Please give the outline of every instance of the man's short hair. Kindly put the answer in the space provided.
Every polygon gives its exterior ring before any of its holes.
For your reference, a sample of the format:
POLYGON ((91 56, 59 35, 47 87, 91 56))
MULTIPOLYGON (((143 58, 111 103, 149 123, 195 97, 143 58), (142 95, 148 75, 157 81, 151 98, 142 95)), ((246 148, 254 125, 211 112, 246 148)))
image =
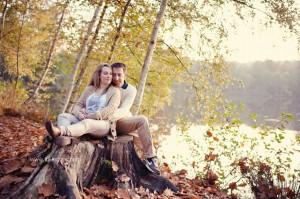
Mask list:
POLYGON ((115 68, 123 68, 123 70, 125 73, 127 68, 125 64, 120 62, 115 62, 117 63, 114 63, 111 65, 112 69, 115 68))

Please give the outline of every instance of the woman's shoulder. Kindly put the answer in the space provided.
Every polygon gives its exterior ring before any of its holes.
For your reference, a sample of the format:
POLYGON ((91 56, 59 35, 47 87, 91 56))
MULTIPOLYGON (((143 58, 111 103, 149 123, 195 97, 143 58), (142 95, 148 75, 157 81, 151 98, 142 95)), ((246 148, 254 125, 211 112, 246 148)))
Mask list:
POLYGON ((95 90, 95 87, 93 86, 89 85, 86 87, 85 88, 82 92, 82 95, 87 96, 91 95, 95 90))
POLYGON ((95 86, 89 85, 83 90, 86 91, 95 91, 97 89, 94 87, 95 86))
POLYGON ((136 93, 137 91, 136 87, 130 84, 129 83, 127 89, 124 90, 127 91, 129 93, 136 93))

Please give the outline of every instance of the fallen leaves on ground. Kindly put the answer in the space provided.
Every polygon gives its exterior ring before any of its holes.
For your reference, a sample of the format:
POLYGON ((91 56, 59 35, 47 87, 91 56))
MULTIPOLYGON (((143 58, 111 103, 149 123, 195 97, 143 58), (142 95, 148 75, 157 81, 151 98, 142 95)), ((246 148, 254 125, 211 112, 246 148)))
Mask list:
POLYGON ((113 199, 117 198, 128 199, 209 199, 229 199, 230 197, 225 193, 219 190, 215 185, 207 186, 208 183, 201 180, 197 178, 191 179, 186 178, 187 170, 182 170, 172 173, 167 163, 163 163, 161 170, 163 176, 169 179, 179 189, 179 193, 175 193, 171 190, 167 189, 162 193, 153 193, 143 187, 135 188, 134 190, 122 189, 111 189, 110 187, 101 185, 93 185, 90 189, 84 188, 84 199, 105 198, 109 198, 113 199))
MULTIPOLYGON (((1 165, 1 173, 5 175, 0 177, 0 189, 7 187, 12 184, 22 183, 26 178, 11 175, 17 172, 23 176, 26 174, 28 177, 34 169, 35 166, 27 165, 22 161, 21 157, 25 157, 29 153, 34 150, 37 146, 42 144, 46 132, 43 125, 20 117, 0 116, 0 160, 7 163, 1 165), (19 157, 20 159, 5 160, 15 158, 19 157)), ((217 186, 206 182, 198 178, 192 179, 186 178, 187 171, 183 170, 173 173, 166 162, 161 165, 161 172, 163 176, 170 180, 179 189, 179 193, 175 193, 171 190, 167 189, 162 193, 151 192, 143 187, 136 188, 131 190, 123 189, 112 189, 108 186, 102 185, 95 185, 89 188, 85 188, 81 194, 81 197, 85 199, 104 198, 109 198, 113 199, 117 198, 128 199, 207 199, 220 199, 231 198, 225 193, 219 190, 217 186)), ((40 198, 52 196, 64 198, 55 194, 55 185, 49 184, 42 184, 38 189, 38 193, 40 194, 40 198)), ((121 182, 130 180, 127 176, 123 175, 121 182)), ((113 165, 115 170, 118 171, 117 167, 113 165)))
POLYGON ((9 159, 7 158, 23 157, 25 156, 39 145, 41 145, 43 141, 45 134, 45 129, 42 124, 37 123, 30 120, 27 120, 23 118, 17 117, 4 116, 0 116, 0 160, 9 159))
POLYGON ((7 185, 11 184, 12 183, 18 183, 23 181, 24 180, 23 178, 11 175, 7 175, 5 176, 0 179, 0 189, 1 189, 7 185))

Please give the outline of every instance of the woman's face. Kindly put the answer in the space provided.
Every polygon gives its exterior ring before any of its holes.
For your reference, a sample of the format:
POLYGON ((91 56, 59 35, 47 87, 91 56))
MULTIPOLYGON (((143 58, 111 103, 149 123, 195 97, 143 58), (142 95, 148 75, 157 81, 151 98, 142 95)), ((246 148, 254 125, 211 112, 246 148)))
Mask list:
POLYGON ((100 75, 100 80, 101 84, 105 85, 109 85, 112 81, 112 69, 109 67, 103 67, 100 75))

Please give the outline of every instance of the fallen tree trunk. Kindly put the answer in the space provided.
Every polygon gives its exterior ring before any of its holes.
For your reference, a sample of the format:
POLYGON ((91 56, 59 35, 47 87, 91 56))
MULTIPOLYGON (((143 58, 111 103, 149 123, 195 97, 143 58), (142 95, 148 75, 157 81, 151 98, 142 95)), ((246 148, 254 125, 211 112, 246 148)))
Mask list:
POLYGON ((41 154, 35 154, 36 159, 31 158, 31 161, 37 161, 38 165, 32 173, 22 185, 21 187, 9 196, 9 198, 38 198, 42 196, 60 195, 69 198, 81 198, 81 193, 84 187, 89 187, 94 184, 108 184, 116 188, 127 188, 131 189, 142 186, 153 192, 155 191, 160 193, 168 188, 175 192, 178 190, 172 183, 163 177, 150 173, 146 168, 138 156, 134 148, 132 136, 120 136, 115 142, 111 142, 104 138, 100 140, 92 141, 87 138, 80 140, 64 137, 60 137, 49 147, 45 156, 45 149, 40 150, 41 154))

